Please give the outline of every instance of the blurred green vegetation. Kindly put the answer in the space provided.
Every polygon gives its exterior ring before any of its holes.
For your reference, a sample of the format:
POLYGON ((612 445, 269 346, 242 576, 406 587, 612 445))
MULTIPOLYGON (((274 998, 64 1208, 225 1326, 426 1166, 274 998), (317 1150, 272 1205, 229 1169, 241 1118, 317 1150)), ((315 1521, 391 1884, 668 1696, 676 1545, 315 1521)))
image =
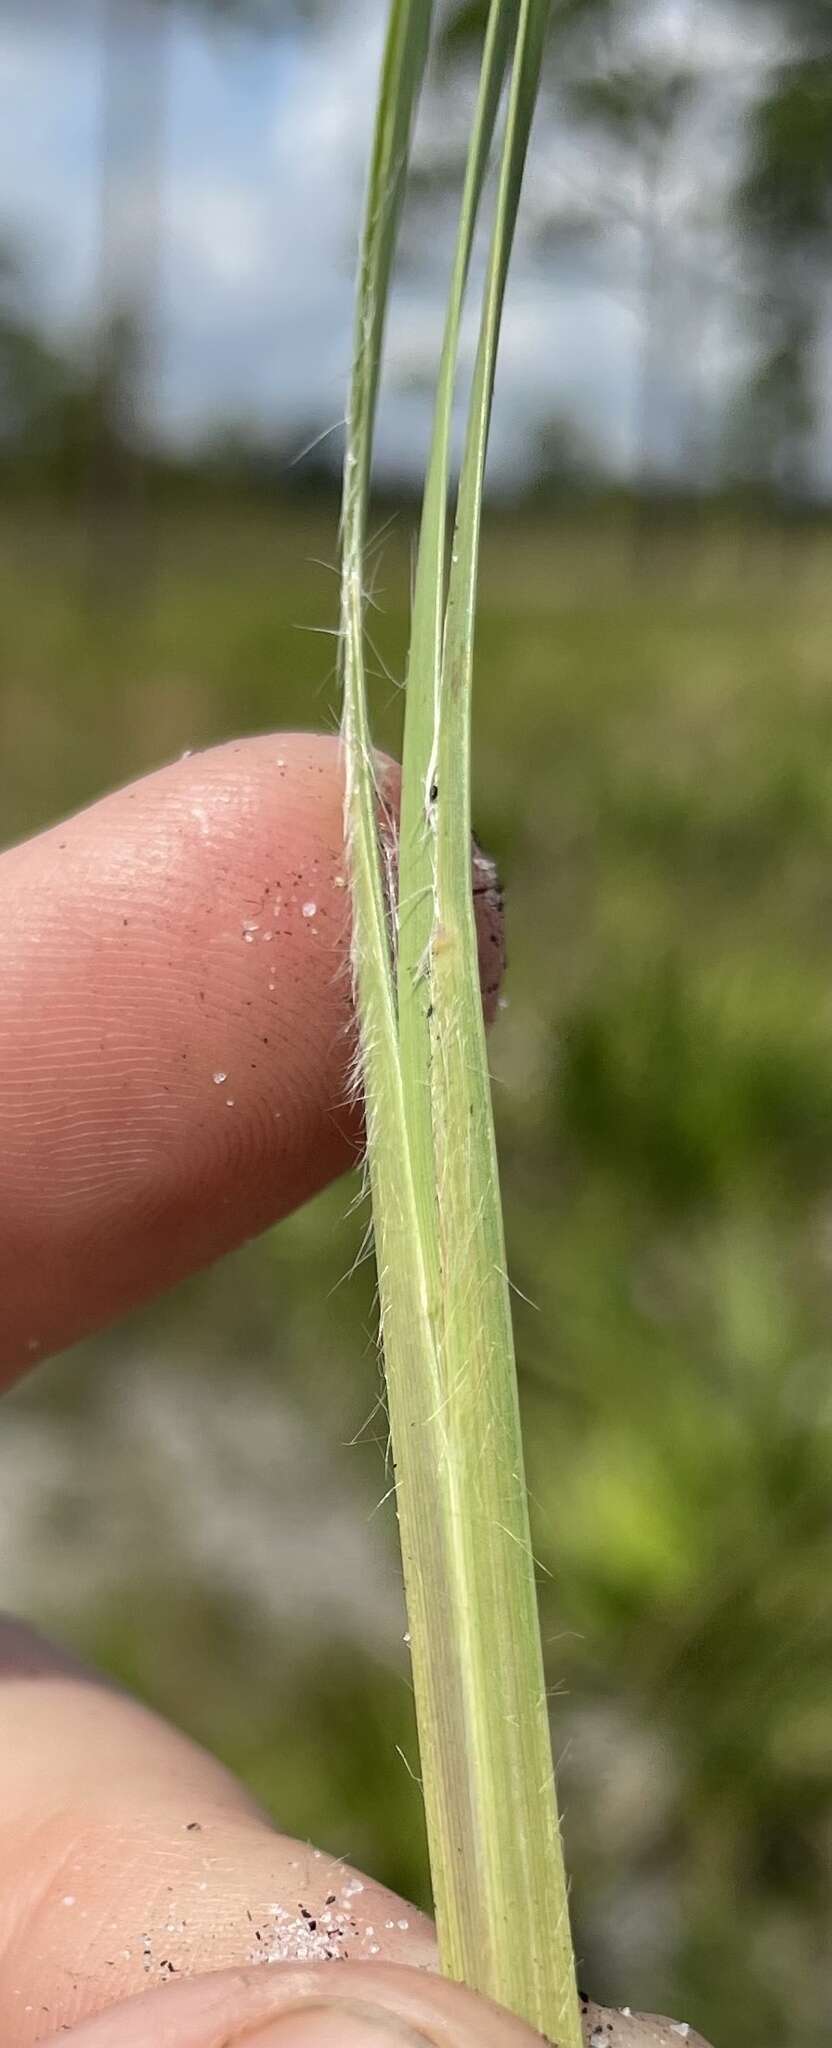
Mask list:
MULTIPOLYGON (((830 1484, 832 1480, 832 534, 749 529, 726 515, 631 543, 621 520, 490 519, 484 543, 476 734, 477 827, 507 881, 510 967, 493 1060, 542 1606, 582 1975, 598 1997, 675 2013, 727 2048, 822 2048, 832 2032, 829 1944, 832 1856, 830 1484)), ((79 524, 24 512, 0 529, 0 813, 7 842, 183 749, 270 726, 332 726, 338 715, 326 628, 336 613, 334 518, 301 503, 293 512, 162 513, 138 578, 101 593, 79 524)), ((184 1548, 136 1555, 115 1595, 60 1594, 45 1560, 33 1609, 238 1768, 286 1826, 352 1858, 424 1902, 426 1877, 405 1653, 388 1617, 373 1636, 355 1626, 356 1588, 342 1625, 316 1627, 314 1582, 303 1631, 272 1619, 261 1578, 246 1597, 187 1558, 184 1548)), ((108 1376, 155 1361, 181 1377, 197 1456, 202 1425, 192 1368, 205 1365, 250 1416, 252 1440, 282 1427, 274 1387, 347 1476, 356 1513, 396 1574, 391 1509, 374 1512, 387 1488, 369 1266, 350 1272, 366 1221, 344 1183, 268 1237, 15 1391, 8 1419, 71 1435, 80 1467, 72 1513, 83 1522, 107 1401, 108 1376)), ((395 746, 406 630, 412 519, 402 515, 376 552, 377 730, 395 746)), ((120 1484, 142 1500, 149 1473, 125 1440, 120 1484)), ((238 1437, 228 1472, 245 1526, 247 1472, 238 1437)), ((280 1499, 275 1500, 274 1579, 280 1579, 280 1499)), ((334 1543, 327 1592, 345 1567, 334 1543)), ((309 1531, 322 1509, 310 1487, 309 1531)))

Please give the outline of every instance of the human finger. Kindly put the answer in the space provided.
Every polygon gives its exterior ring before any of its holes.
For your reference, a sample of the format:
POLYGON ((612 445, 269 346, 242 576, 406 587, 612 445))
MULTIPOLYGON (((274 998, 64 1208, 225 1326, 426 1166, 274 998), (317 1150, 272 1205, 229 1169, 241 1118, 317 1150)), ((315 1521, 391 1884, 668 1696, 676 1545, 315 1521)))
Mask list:
POLYGON ((24 2048, 117 2002, 205 1971, 264 1964, 391 1960, 430 1965, 435 1956, 432 1928, 422 1915, 336 1857, 283 1835, 220 1763, 171 1726, 19 1623, 0 1626, 0 2040, 5 2048, 24 2048))
POLYGON ((459 1985, 411 1968, 349 1963, 336 1970, 324 1964, 302 1969, 286 1966, 275 1972, 251 1971, 226 1973, 195 1979, 170 1994, 156 1993, 114 2010, 71 2033, 72 2048, 178 2048, 533 2048, 542 2038, 519 2021, 459 1985))
MULTIPOLYGON (((180 760, 2 856, 0 863, 0 1382, 201 1267, 286 1214, 345 1168, 361 1147, 361 1112, 350 1078, 354 1049, 343 823, 343 756, 336 738, 296 733, 247 739, 180 760)), ((494 1007, 502 959, 502 919, 493 876, 478 856, 475 886, 486 1009, 494 1007)), ((398 771, 389 762, 381 770, 382 798, 393 813, 398 799, 398 771)))

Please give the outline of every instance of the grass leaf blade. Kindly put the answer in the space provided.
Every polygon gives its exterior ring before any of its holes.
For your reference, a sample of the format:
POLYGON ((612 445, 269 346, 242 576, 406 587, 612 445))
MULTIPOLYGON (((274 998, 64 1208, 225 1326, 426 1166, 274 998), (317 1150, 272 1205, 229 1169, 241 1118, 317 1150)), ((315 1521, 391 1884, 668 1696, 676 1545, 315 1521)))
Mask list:
POLYGON ((431 952, 432 1054, 430 1077, 442 1242, 456 1266, 455 1285, 440 1292, 446 1310, 441 1340, 451 1454, 463 1476, 462 1493, 474 1509, 461 1532, 469 1590, 465 1655, 471 1678, 472 1723, 468 1738, 482 1778, 481 1882, 488 1899, 498 1967, 485 1989, 569 2048, 577 2048, 581 2039, 563 1860, 556 1803, 522 1453, 509 1293, 470 884, 470 728, 477 565, 484 472, 502 304, 528 140, 537 94, 548 10, 544 0, 522 0, 451 562, 436 747, 436 925, 431 952), (499 1944, 500 1920, 507 1914, 524 1929, 522 1953, 499 1944))
MULTIPOLYGON (((434 419, 422 511, 411 626, 406 699, 399 854, 398 991, 400 1044, 405 1074, 426 1074, 429 1057, 429 981, 426 965, 434 917, 434 857, 431 788, 441 682, 447 539, 447 507, 452 417, 461 320, 472 246, 502 88, 516 28, 519 0, 491 0, 474 117, 467 159, 437 385, 434 419)), ((423 1192, 426 1235, 435 1235, 432 1117, 428 1092, 424 1087, 411 1090, 410 1123, 418 1187, 423 1192)))
POLYGON ((472 915, 467 761, 473 614, 482 479, 502 296, 539 62, 544 9, 531 0, 494 0, 452 283, 423 526, 411 680, 414 689, 405 762, 407 819, 399 935, 408 950, 395 985, 381 872, 363 654, 363 569, 373 428, 387 295, 404 172, 427 46, 430 8, 392 0, 362 250, 343 503, 342 643, 347 837, 351 870, 354 956, 383 1341, 428 1832, 442 1966, 573 2048, 577 2048, 577 2010, 549 1748, 507 1298, 494 1279, 504 1260, 472 915), (516 35, 508 115, 443 638, 445 530, 450 421, 460 317, 473 230, 511 35, 516 35), (408 919, 423 873, 429 878, 427 970, 435 1020, 419 986, 418 920, 408 919), (430 836, 418 821, 435 775, 442 792, 430 836), (450 827, 454 781, 461 799, 450 827))

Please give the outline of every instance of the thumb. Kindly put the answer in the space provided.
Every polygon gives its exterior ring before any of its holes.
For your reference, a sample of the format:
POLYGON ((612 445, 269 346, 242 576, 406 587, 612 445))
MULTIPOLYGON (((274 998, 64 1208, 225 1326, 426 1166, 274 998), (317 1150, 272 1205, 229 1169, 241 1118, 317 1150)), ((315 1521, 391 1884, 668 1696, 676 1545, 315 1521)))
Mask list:
POLYGON ((49 2041, 48 2048, 61 2048, 69 2038, 73 2048, 244 2048, 540 2048, 541 2037, 519 2021, 458 1985, 421 1970, 394 1965, 342 1962, 309 1966, 265 1965, 192 1977, 115 2007, 49 2041))
MULTIPOLYGON (((463 1987, 418 1968, 377 1963, 327 1962, 315 1966, 265 1965, 193 1977, 120 2005, 69 2031, 73 2048, 541 2048, 543 2037, 512 2016, 463 1987)), ((708 2048, 692 2027, 660 2017, 601 2007, 582 1997, 581 2012, 584 2048, 708 2048)), ((65 2030, 42 2048, 61 2048, 68 2036, 65 2030)))

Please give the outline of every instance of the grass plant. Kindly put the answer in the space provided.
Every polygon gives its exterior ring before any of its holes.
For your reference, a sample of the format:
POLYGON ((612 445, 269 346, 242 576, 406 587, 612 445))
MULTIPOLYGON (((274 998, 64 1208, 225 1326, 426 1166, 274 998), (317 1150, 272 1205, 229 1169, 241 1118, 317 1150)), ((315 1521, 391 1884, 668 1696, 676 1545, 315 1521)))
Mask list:
POLYGON ((493 0, 488 19, 451 276, 420 535, 408 664, 398 902, 390 916, 378 846, 378 807, 364 662, 365 560, 373 433, 387 302, 416 107, 430 45, 431 7, 422 0, 392 0, 383 62, 361 256, 343 497, 341 649, 356 986, 383 1347, 432 1881, 442 1968, 520 2015, 565 2048, 579 2048, 580 2028, 553 1771, 521 1440, 511 1316, 471 892, 470 728, 481 504, 501 310, 542 54, 548 6, 535 0, 493 0), (450 553, 448 547, 449 456, 459 333, 473 238, 501 106, 502 122, 478 342, 450 553))

